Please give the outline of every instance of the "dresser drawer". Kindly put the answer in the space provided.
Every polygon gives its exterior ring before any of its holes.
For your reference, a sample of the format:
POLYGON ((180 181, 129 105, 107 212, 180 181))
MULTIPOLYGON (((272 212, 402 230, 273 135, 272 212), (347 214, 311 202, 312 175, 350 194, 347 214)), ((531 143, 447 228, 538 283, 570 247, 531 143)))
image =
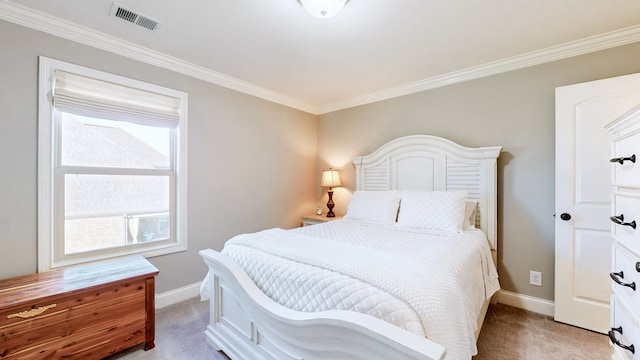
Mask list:
POLYGON ((608 335, 612 341, 615 353, 622 356, 623 359, 640 360, 640 328, 634 318, 630 315, 631 313, 623 303, 614 294, 611 298, 611 330, 608 335))
POLYGON ((624 191, 618 191, 613 193, 612 206, 614 214, 611 216, 612 226, 612 236, 618 241, 623 243, 628 247, 634 250, 635 252, 640 253, 640 231, 637 227, 640 223, 640 192, 624 191))
POLYGON ((612 288, 619 297, 629 304, 640 304, 640 272, 637 271, 640 269, 640 258, 618 244, 613 247, 612 270, 610 274, 612 281, 612 288))
POLYGON ((619 186, 640 186, 640 132, 636 131, 620 137, 613 141, 613 154, 612 162, 614 162, 614 169, 612 175, 612 184, 619 186), (635 163, 630 159, 635 156, 635 163), (613 161, 617 159, 617 163, 613 161))

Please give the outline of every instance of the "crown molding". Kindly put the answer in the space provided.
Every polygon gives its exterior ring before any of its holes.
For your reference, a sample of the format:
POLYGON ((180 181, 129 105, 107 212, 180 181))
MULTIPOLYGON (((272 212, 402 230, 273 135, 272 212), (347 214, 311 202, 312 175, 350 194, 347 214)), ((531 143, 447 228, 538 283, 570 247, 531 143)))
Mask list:
POLYGON ((11 2, 7 0, 0 0, 0 19, 129 58, 179 73, 269 101, 316 115, 332 112, 424 91, 528 67, 633 43, 640 41, 640 25, 634 26, 520 55, 410 83, 333 103, 322 105, 312 105, 241 80, 132 43, 11 2))
POLYGON ((44 13, 4 0, 0 0, 0 19, 69 40, 103 50, 148 64, 156 66, 202 80, 230 89, 272 102, 313 114, 319 113, 317 107, 275 92, 185 61, 154 50, 142 47, 138 45, 44 13))
POLYGON ((476 79, 563 59, 633 43, 640 41, 640 25, 638 25, 590 37, 540 50, 461 70, 406 84, 361 96, 330 104, 321 106, 319 110, 319 114, 327 113, 398 97, 476 79))

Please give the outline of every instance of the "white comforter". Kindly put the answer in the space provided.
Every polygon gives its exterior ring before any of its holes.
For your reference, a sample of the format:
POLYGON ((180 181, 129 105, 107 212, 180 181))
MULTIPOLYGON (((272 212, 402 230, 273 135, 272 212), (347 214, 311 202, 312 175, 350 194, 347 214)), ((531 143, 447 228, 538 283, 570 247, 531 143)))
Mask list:
POLYGON ((332 222, 290 230, 272 229, 252 234, 239 235, 228 241, 222 253, 234 259, 269 297, 286 307, 301 311, 318 311, 336 309, 357 311, 375 316, 439 343, 447 348, 447 359, 470 359, 476 352, 474 333, 477 326, 476 320, 484 301, 500 288, 485 234, 478 230, 468 231, 462 234, 439 233, 372 224, 349 220, 338 220, 332 222))

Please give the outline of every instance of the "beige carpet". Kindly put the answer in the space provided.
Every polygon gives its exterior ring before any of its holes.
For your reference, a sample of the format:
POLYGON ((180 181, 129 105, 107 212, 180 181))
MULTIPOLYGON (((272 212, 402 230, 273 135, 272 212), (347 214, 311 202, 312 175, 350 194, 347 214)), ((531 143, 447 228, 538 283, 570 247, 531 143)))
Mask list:
MULTIPOLYGON (((539 360, 556 359, 561 360, 584 359, 596 360, 601 359, 610 359, 610 349, 607 336, 555 322, 551 318, 504 305, 498 304, 490 306, 478 343, 479 353, 472 360, 539 360)), ((203 332, 208 320, 208 302, 201 302, 196 298, 156 311, 156 348, 145 352, 140 346, 113 356, 108 360, 206 360, 228 360, 224 354, 214 351, 206 342, 203 332)))
POLYGON ((571 360, 576 359, 611 359, 611 350, 608 340, 608 336, 556 322, 552 318, 501 304, 490 306, 477 344, 479 353, 472 360, 506 360, 545 359, 571 360))

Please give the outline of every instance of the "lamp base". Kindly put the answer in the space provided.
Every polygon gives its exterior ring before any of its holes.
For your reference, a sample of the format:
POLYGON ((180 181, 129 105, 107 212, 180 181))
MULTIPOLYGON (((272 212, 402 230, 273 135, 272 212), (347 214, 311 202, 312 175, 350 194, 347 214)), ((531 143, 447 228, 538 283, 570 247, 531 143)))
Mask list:
POLYGON ((335 205, 332 198, 333 192, 332 190, 328 191, 328 201, 327 206, 329 210, 326 216, 329 217, 335 217, 335 215, 332 210, 333 209, 335 205))

